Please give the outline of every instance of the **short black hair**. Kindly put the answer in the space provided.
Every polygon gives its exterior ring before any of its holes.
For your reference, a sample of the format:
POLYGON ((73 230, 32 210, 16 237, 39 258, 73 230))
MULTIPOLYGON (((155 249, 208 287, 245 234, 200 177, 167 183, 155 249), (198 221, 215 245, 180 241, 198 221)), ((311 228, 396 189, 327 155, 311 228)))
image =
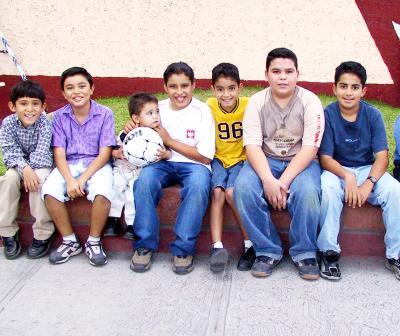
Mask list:
POLYGON ((169 78, 174 74, 183 74, 187 76, 190 80, 193 85, 194 81, 194 72, 193 70, 187 63, 183 62, 176 62, 169 65, 168 66, 164 72, 163 76, 164 82, 164 84, 167 84, 169 78))
POLYGON ((296 54, 292 51, 286 48, 275 48, 268 53, 266 60, 266 70, 268 70, 271 63, 274 59, 279 58, 284 58, 291 59, 294 63, 296 70, 298 70, 298 63, 296 54))
POLYGON ((16 101, 20 98, 26 97, 39 99, 42 103, 43 104, 45 100, 45 93, 41 85, 37 82, 30 80, 26 80, 20 82, 13 86, 9 98, 11 102, 15 105, 16 101))
POLYGON ((366 69, 359 63, 354 61, 345 61, 347 62, 342 62, 335 70, 335 78, 334 76, 335 85, 337 84, 340 78, 340 76, 346 73, 350 73, 355 75, 360 79, 362 86, 363 87, 364 87, 366 83, 367 77, 366 69))
POLYGON ((212 85, 214 85, 217 80, 221 77, 225 77, 230 78, 235 81, 239 86, 240 82, 240 79, 239 72, 238 68, 234 65, 230 63, 221 63, 217 65, 212 69, 212 85))
POLYGON ((62 73, 60 82, 61 88, 61 90, 64 90, 64 83, 67 78, 70 77, 74 76, 79 74, 84 76, 86 78, 90 85, 90 89, 93 85, 93 78, 91 74, 84 68, 80 67, 72 67, 67 69, 62 73))
POLYGON ((128 108, 130 116, 135 115, 139 116, 141 112, 144 105, 148 103, 153 103, 158 104, 158 99, 153 95, 148 93, 140 92, 130 96, 128 106, 128 108))

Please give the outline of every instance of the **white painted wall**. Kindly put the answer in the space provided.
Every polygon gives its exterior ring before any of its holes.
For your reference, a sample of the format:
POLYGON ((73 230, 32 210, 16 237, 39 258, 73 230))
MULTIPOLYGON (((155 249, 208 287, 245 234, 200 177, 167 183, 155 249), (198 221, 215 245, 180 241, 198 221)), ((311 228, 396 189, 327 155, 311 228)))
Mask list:
MULTIPOLYGON (((334 68, 342 61, 355 60, 360 62, 368 69, 369 83, 388 84, 394 83, 354 1, 348 0, 328 1, 324 0, 284 1, 275 0, 261 1, 232 0, 228 1, 212 0, 193 1, 187 0, 152 0, 144 1, 112 0, 63 1, 51 0, 0 0, 0 30, 7 38, 11 47, 28 75, 59 75, 66 68, 75 65, 85 66, 93 75, 104 77, 161 77, 166 65, 174 61, 184 60, 194 67, 197 78, 209 78, 212 67, 222 61, 232 62, 239 67, 243 80, 262 80, 266 53, 273 48, 283 46, 290 48, 298 55, 301 80, 313 82, 332 82, 334 68)), ((0 54, 0 74, 12 75, 17 73, 7 55, 0 54)))

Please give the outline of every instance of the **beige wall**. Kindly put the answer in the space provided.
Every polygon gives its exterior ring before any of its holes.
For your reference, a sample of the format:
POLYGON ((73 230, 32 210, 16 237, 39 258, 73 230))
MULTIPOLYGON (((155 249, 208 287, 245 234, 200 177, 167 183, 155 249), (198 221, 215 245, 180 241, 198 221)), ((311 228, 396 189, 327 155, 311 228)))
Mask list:
MULTIPOLYGON (((209 78, 212 67, 222 61, 232 62, 239 67, 243 80, 262 80, 266 52, 275 47, 285 46, 290 48, 298 54, 301 80, 313 82, 331 82, 334 69, 342 60, 357 60, 364 64, 369 72, 369 83, 388 84, 394 83, 355 3, 350 0, 325 1, 321 0, 307 1, 249 1, 239 0, 221 1, 213 0, 191 1, 187 0, 111 1, 82 1, 29 0, 12 1, 0 0, 0 30, 7 38, 11 47, 28 75, 59 75, 65 68, 75 65, 85 66, 94 76, 109 77, 160 77, 167 64, 182 59, 194 67, 197 78, 209 78)), ((10 60, 4 54, 0 54, 0 74, 13 75, 17 73, 10 60)))

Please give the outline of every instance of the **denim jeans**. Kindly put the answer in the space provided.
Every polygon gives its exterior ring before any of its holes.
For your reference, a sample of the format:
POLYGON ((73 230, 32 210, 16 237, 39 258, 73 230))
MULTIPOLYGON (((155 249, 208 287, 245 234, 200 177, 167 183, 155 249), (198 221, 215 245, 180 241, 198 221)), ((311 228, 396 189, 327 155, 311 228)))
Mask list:
MULTIPOLYGON (((320 251, 334 250, 340 253, 340 247, 338 243, 338 236, 340 228, 340 220, 343 207, 344 193, 344 180, 332 173, 324 170, 321 176, 322 199, 321 206, 320 231, 318 238, 318 247, 320 251)), ((386 258, 398 258, 400 254, 400 185, 390 174, 385 173, 378 181, 375 185, 367 200, 370 204, 381 206, 383 213, 383 219, 386 230, 385 238, 386 254, 386 258)), ((369 174, 371 169, 371 165, 353 168, 343 167, 355 174, 357 181, 357 185, 361 185, 365 181, 369 174)))
MULTIPOLYGON (((290 246, 289 253, 294 262, 309 258, 316 258, 317 245, 316 241, 318 222, 320 215, 320 176, 321 170, 319 165, 316 161, 312 161, 309 166, 296 176, 290 186, 290 193, 287 202, 287 208, 292 219, 290 226, 289 236, 290 246)), ((283 252, 279 235, 271 220, 268 202, 265 197, 261 180, 247 161, 243 167, 236 181, 234 189, 234 198, 246 231, 255 248, 257 255, 265 255, 277 260, 282 258, 283 252)), ((279 178, 290 163, 270 158, 267 158, 271 171, 275 178, 279 178)))
POLYGON ((134 194, 136 213, 134 224, 134 230, 139 238, 135 244, 135 248, 147 248, 154 251, 157 250, 159 243, 159 236, 160 222, 157 214, 156 207, 162 195, 162 189, 171 185, 178 183, 182 186, 181 193, 181 202, 178 212, 175 227, 176 240, 172 242, 170 247, 173 255, 194 255, 197 237, 201 229, 202 220, 207 208, 209 197, 211 178, 211 173, 209 169, 201 164, 166 161, 163 160, 152 164, 143 168, 138 179, 134 185, 134 194))

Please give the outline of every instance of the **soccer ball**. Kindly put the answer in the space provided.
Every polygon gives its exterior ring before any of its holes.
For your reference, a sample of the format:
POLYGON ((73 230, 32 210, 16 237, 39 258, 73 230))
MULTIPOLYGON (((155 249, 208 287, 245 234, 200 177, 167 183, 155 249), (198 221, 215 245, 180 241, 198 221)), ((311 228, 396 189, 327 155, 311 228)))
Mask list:
POLYGON ((160 136, 153 129, 146 127, 139 127, 134 129, 128 133, 123 141, 123 153, 126 159, 135 166, 139 167, 143 167, 157 160, 157 153, 159 149, 163 148, 163 142, 160 136))

